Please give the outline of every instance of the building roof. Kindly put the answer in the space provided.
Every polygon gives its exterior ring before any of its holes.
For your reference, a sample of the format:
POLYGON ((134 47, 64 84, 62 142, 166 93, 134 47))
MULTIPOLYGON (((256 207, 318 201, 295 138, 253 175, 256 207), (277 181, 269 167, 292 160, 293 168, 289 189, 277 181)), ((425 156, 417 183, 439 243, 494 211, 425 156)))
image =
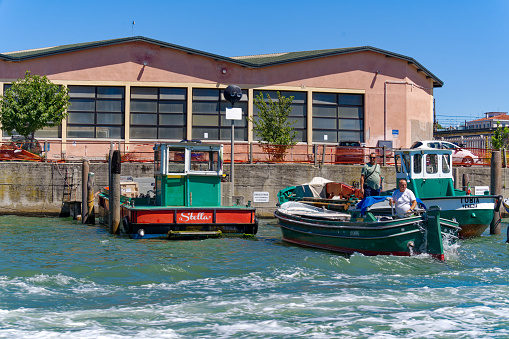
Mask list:
POLYGON ((468 123, 479 122, 483 121, 504 120, 509 120, 509 115, 505 114, 506 113, 502 113, 499 115, 486 118, 482 118, 474 120, 467 122, 468 123))
POLYGON ((367 51, 383 54, 387 57, 395 57, 407 61, 409 65, 413 65, 420 72, 424 72, 428 78, 433 80, 433 87, 442 87, 443 83, 440 79, 424 67, 413 58, 369 46, 320 50, 293 52, 258 55, 230 57, 226 57, 193 49, 156 40, 140 36, 89 42, 20 51, 4 53, 0 53, 0 60, 16 62, 59 54, 112 45, 138 41, 154 44, 166 48, 170 48, 186 52, 190 54, 194 54, 240 65, 241 66, 251 68, 260 68, 279 65, 289 63, 309 60, 338 55, 367 51))

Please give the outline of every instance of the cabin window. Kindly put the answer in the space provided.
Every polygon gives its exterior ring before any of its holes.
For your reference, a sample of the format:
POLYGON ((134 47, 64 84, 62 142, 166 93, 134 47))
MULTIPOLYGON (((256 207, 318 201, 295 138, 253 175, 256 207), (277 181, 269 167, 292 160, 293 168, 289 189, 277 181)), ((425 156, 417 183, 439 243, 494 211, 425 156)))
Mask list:
POLYGON ((413 161, 414 168, 413 170, 415 174, 420 174, 422 170, 422 155, 420 154, 414 154, 413 161))
POLYGON ((444 154, 442 157, 442 169, 443 173, 449 173, 450 171, 450 155, 448 154, 444 154))
POLYGON ((154 153, 154 173, 159 174, 157 173, 161 173, 161 148, 159 147, 154 153))
POLYGON ((438 155, 436 154, 427 154, 426 157, 426 173, 430 174, 434 174, 438 172, 438 155))
POLYGON ((167 172, 170 173, 184 173, 185 171, 185 148, 172 148, 172 149, 168 151, 168 168, 167 172))
POLYGON ((191 164, 190 171, 212 171, 217 172, 219 168, 219 151, 208 151, 210 152, 202 151, 191 151, 191 164))
POLYGON ((395 162, 396 172, 399 173, 401 172, 401 162, 400 155, 398 154, 396 154, 394 158, 395 162))
POLYGON ((404 154, 403 157, 404 166, 403 170, 405 173, 409 173, 411 169, 410 165, 410 161, 411 159, 409 154, 404 154))

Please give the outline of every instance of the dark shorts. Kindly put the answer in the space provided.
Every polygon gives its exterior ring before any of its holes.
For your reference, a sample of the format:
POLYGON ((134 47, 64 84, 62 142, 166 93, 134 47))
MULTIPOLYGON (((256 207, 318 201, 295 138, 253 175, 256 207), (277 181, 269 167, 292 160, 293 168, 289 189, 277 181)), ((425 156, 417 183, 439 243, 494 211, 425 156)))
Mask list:
POLYGON ((364 185, 364 197, 373 196, 379 196, 380 194, 380 189, 378 189, 376 190, 366 185, 364 185))

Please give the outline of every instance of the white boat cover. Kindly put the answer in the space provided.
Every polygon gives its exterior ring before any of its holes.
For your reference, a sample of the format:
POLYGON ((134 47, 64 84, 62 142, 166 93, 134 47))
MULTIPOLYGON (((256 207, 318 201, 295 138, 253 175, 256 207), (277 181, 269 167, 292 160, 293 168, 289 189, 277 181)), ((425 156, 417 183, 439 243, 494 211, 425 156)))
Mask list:
POLYGON ((298 202, 294 202, 290 201, 282 204, 278 209, 280 212, 291 215, 307 217, 319 218, 336 220, 345 221, 349 221, 351 217, 350 214, 334 211, 323 208, 313 206, 298 202))
POLYGON ((320 197, 325 198, 324 188, 327 183, 333 182, 333 181, 326 179, 322 177, 315 177, 309 182, 302 185, 307 185, 311 191, 313 195, 313 197, 320 197))

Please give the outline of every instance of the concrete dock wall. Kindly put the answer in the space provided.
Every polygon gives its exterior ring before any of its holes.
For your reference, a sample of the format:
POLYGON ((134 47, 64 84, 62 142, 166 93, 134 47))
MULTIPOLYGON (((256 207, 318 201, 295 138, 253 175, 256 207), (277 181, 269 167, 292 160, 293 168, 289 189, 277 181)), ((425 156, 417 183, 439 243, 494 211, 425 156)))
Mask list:
MULTIPOLYGON (((73 200, 81 200, 81 163, 39 163, 17 162, 0 162, 0 214, 37 215, 58 215, 61 210, 62 201, 64 197, 73 200)), ((302 184, 310 181, 314 177, 322 177, 330 180, 352 184, 360 181, 361 165, 326 165, 320 168, 309 164, 235 164, 235 191, 234 196, 241 199, 245 203, 251 201, 252 206, 257 208, 258 217, 272 217, 277 201, 277 192, 284 187, 302 184), (253 192, 268 192, 270 202, 255 203, 253 199, 253 192)), ((457 187, 461 184, 463 174, 468 174, 472 186, 490 186, 490 168, 469 168, 461 167, 454 169, 455 183, 457 187)), ((135 178, 153 178, 153 165, 149 163, 122 163, 122 176, 131 176, 135 178)), ((95 190, 97 191, 108 184, 108 165, 104 163, 92 163, 89 171, 95 173, 95 190)), ((385 179, 385 189, 395 188, 395 172, 394 167, 382 167, 382 174, 385 179)), ((509 177, 509 169, 502 169, 503 195, 509 194, 506 188, 509 177)), ((230 191, 227 183, 223 192, 230 191)), ((230 166, 226 166, 227 173, 230 166)))

